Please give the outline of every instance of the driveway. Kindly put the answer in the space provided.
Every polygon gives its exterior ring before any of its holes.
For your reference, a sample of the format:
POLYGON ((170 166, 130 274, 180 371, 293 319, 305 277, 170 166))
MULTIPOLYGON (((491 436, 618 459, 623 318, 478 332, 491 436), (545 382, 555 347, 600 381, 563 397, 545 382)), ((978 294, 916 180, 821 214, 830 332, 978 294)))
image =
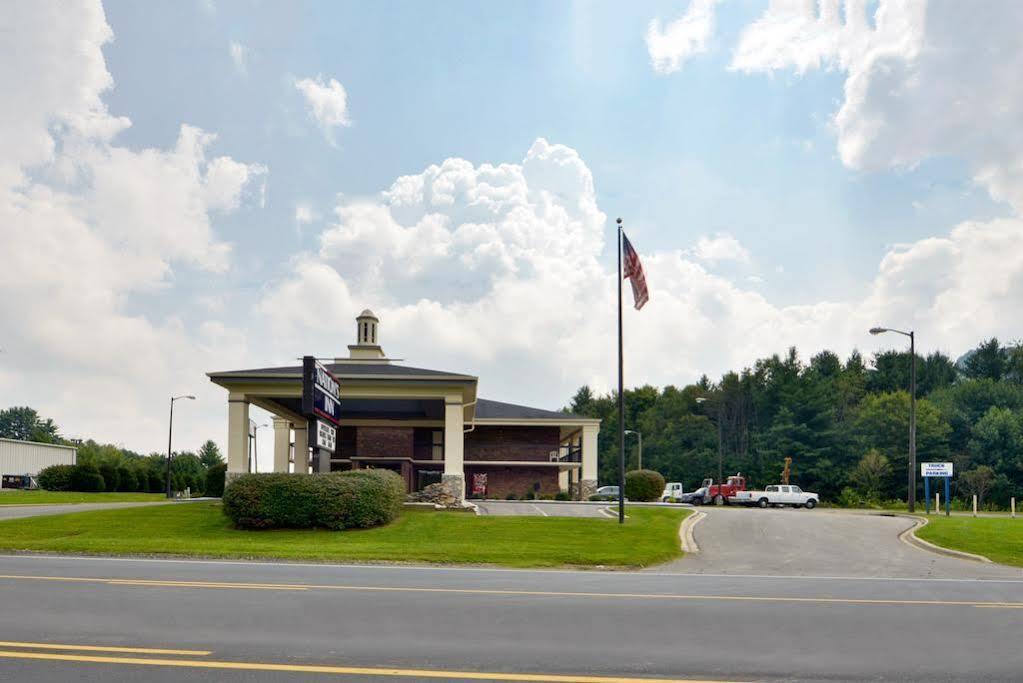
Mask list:
POLYGON ((1023 579, 1023 569, 971 561, 940 555, 911 546, 899 539, 899 535, 912 526, 912 520, 900 517, 840 511, 792 509, 724 508, 702 507, 707 516, 694 527, 694 536, 700 551, 658 569, 693 573, 758 575, 929 578, 963 579, 990 578, 1023 579))
POLYGON ((534 501, 475 501, 481 515, 532 516, 608 518, 615 515, 607 511, 610 503, 534 501))
POLYGON ((165 501, 158 502, 94 503, 68 504, 38 505, 6 505, 0 506, 0 520, 81 512, 89 511, 171 504, 165 501))

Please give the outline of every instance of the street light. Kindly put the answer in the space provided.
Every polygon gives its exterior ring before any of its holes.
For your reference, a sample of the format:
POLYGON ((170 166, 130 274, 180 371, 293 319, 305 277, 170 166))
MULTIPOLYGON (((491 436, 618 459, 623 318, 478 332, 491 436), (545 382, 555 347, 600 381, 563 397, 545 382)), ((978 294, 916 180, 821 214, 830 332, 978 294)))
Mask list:
POLYGON ((180 396, 171 397, 170 402, 170 415, 169 424, 168 447, 166 470, 166 497, 169 499, 173 497, 171 479, 172 440, 173 426, 173 420, 174 402, 181 399, 195 400, 195 395, 182 395, 180 396))
POLYGON ((869 330, 870 334, 875 335, 890 332, 907 336, 910 340, 911 369, 910 386, 910 434, 908 472, 908 512, 913 513, 915 509, 916 485, 916 382, 915 332, 911 330, 907 332, 890 328, 874 327, 869 330))
POLYGON ((635 434, 638 439, 638 465, 637 469, 642 469, 642 435, 640 432, 631 430, 625 430, 624 433, 627 434, 635 434))
MULTIPOLYGON (((718 457, 719 463, 718 494, 714 499, 716 504, 719 498, 723 501, 723 443, 722 432, 723 410, 723 402, 719 399, 717 402, 718 412, 717 421, 717 435, 718 457)), ((698 397, 694 400, 700 405, 710 400, 706 397, 698 397)))

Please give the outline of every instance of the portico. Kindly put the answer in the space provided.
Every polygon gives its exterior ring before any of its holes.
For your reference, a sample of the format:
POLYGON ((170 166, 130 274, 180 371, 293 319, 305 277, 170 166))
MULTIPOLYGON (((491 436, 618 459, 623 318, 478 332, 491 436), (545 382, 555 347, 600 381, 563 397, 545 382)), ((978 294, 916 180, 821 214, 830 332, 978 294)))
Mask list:
POLYGON ((477 398, 477 376, 404 366, 388 359, 379 344, 379 320, 367 309, 357 319, 356 344, 349 346, 349 355, 324 364, 340 381, 341 409, 337 451, 311 462, 306 417, 301 414, 302 374, 301 365, 208 373, 211 380, 228 391, 228 475, 248 472, 248 442, 249 406, 256 405, 274 415, 274 472, 317 472, 374 467, 392 469, 403 477, 410 492, 441 481, 456 497, 503 497, 507 495, 550 495, 564 490, 574 497, 587 496, 596 486, 598 420, 569 414, 477 398))

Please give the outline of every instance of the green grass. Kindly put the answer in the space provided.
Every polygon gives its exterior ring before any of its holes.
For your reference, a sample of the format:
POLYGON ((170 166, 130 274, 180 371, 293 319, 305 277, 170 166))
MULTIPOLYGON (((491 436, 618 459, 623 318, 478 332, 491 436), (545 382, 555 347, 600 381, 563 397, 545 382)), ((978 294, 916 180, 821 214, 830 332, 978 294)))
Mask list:
POLYGON ((155 502, 166 499, 163 493, 137 493, 121 492, 99 493, 71 492, 38 490, 10 490, 0 492, 0 505, 52 504, 75 503, 137 502, 155 502))
POLYGON ((928 524, 916 532, 917 537, 943 547, 983 555, 995 562, 1017 566, 1023 566, 1023 519, 1014 519, 1009 517, 931 516, 928 524))
POLYGON ((235 529, 223 515, 218 502, 201 502, 162 506, 98 511, 0 521, 0 550, 106 554, 183 555, 231 558, 270 558, 324 561, 375 561, 490 564, 515 567, 591 566, 628 567, 648 566, 681 557, 678 526, 688 511, 652 508, 629 508, 626 524, 619 526, 616 520, 583 518, 476 516, 471 513, 405 509, 399 519, 384 527, 336 532, 321 530, 282 530, 246 531, 235 529))

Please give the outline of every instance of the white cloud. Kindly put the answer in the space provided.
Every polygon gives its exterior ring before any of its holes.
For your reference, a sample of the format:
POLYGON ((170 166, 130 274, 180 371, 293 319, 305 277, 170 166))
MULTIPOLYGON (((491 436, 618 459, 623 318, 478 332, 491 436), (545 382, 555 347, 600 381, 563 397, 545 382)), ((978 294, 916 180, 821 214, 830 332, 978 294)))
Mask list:
POLYGON ((246 76, 248 72, 248 48, 236 41, 230 41, 229 46, 229 54, 236 69, 241 75, 246 76))
POLYGON ((694 55, 706 52, 708 48, 708 42, 714 33, 715 9, 718 0, 690 0, 690 4, 683 15, 664 27, 660 19, 653 19, 648 26, 646 41, 653 68, 663 74, 671 73, 679 70, 688 59, 694 55))
MULTIPOLYGON (((206 396, 206 386, 196 386, 208 361, 245 348, 245 339, 203 323, 193 332, 173 307, 159 306, 154 314, 138 304, 140 296, 152 296, 172 286, 176 272, 191 268, 219 272, 229 267, 231 246, 216 236, 209 214, 234 210, 266 168, 223 157, 206 158, 215 137, 190 126, 182 126, 174 148, 134 150, 114 143, 116 133, 130 125, 128 118, 110 116, 101 95, 114 84, 102 56, 102 46, 113 37, 99 2, 62 2, 59 9, 43 3, 14 3, 0 18, 0 33, 15 41, 0 61, 0 91, 20 93, 0 113, 0 144, 6 151, 0 162, 0 298, 5 304, 0 329, 5 348, 0 375, 0 405, 29 404, 55 418, 71 434, 115 440, 137 448, 153 447, 166 425, 163 406, 168 393, 184 386, 206 396)), ((197 420, 191 436, 220 433, 221 411, 210 404, 207 420, 197 420)))
POLYGON ((295 87, 303 96, 310 109, 310 113, 320 126, 331 143, 335 142, 334 133, 338 128, 350 126, 351 122, 348 115, 347 91, 337 80, 332 78, 326 83, 320 75, 315 78, 305 78, 295 81, 295 87))
MULTIPOLYGON (((284 281, 270 285, 260 308, 262 329, 272 330, 278 357, 308 352, 342 355, 351 335, 351 319, 367 305, 381 317, 383 348, 411 364, 480 374, 482 396, 558 408, 584 381, 604 390, 614 383, 614 275, 600 260, 611 228, 596 203, 591 173, 574 149, 537 140, 521 164, 473 165, 463 159, 448 159, 415 175, 403 176, 376 198, 340 205, 337 222, 323 231, 318 251, 295 258, 284 281)), ((914 326, 930 348, 962 351, 986 335, 1014 336, 1014 316, 1005 315, 1023 295, 1023 223, 1008 220, 960 225, 948 236, 891 249, 859 299, 778 306, 756 291, 757 279, 741 284, 711 273, 697 259, 702 247, 664 252, 641 252, 651 291, 651 302, 640 312, 626 310, 627 383, 683 383, 744 365, 794 344, 806 355, 827 347, 844 354, 858 346, 868 350, 886 342, 865 334, 875 324, 914 326)), ((735 240, 722 235, 702 240, 703 257, 743 259, 750 256, 735 240)))
POLYGON ((773 1, 762 17, 745 29, 734 54, 732 67, 745 72, 771 72, 792 67, 799 73, 822 67, 847 72, 842 103, 834 118, 840 156, 845 165, 859 169, 910 167, 927 159, 949 156, 965 159, 970 165, 975 180, 993 196, 1023 212, 1023 107, 1023 42, 1019 38, 1023 20, 1023 4, 1014 0, 994 0, 982 3, 946 2, 927 3, 922 0, 881 0, 870 23, 863 2, 821 1, 819 16, 813 2, 773 1))
POLYGON ((751 256, 748 250, 733 236, 727 233, 719 233, 712 237, 704 236, 699 239, 693 253, 698 260, 714 263, 722 261, 732 261, 747 264, 751 261, 751 256))

